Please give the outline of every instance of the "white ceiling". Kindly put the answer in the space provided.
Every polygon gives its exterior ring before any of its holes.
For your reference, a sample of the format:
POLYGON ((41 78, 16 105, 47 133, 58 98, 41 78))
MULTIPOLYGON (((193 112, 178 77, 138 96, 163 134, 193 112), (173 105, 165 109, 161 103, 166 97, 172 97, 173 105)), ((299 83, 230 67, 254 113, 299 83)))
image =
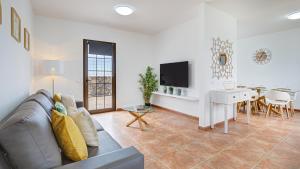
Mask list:
POLYGON ((196 15, 197 11, 197 4, 201 3, 201 0, 31 0, 35 14, 44 16, 67 19, 96 24, 103 24, 109 26, 126 30, 151 34, 156 33, 171 26, 187 20, 196 15), (113 7, 119 4, 127 4, 136 8, 135 13, 129 16, 120 16, 114 11, 113 7))
MULTIPOLYGON (((191 18, 197 14, 197 4, 200 4, 204 0, 31 0, 35 14, 45 16, 80 21, 95 24, 100 24, 131 31, 153 34, 172 26, 185 21, 191 18), (113 7, 118 4, 128 4, 133 6, 137 9, 134 14, 129 16, 120 16, 114 12, 113 7)), ((300 10, 300 0, 205 0, 211 5, 229 14, 238 19, 238 34, 239 38, 243 38, 260 34, 280 31, 297 27, 300 27, 300 20, 292 21, 286 19, 286 15, 289 13, 300 10)))
POLYGON ((209 3, 213 6, 233 16, 238 19, 238 37, 243 38, 261 34, 281 31, 298 27, 300 27, 300 20, 295 20, 291 21, 286 19, 287 14, 292 13, 296 11, 300 11, 300 0, 213 0, 209 3))

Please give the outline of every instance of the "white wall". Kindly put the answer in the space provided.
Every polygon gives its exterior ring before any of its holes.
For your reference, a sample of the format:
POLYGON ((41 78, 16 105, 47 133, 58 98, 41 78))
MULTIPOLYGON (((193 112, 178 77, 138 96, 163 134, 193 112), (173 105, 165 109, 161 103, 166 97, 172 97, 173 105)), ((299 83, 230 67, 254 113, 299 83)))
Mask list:
MULTIPOLYGON (((155 36, 155 54, 156 58, 155 63, 155 69, 158 75, 159 73, 159 68, 160 64, 165 63, 177 62, 184 61, 189 61, 189 73, 190 71, 189 80, 189 88, 185 89, 188 96, 198 97, 199 89, 199 81, 200 77, 198 73, 199 71, 199 48, 201 40, 200 38, 201 28, 199 17, 195 17, 189 21, 171 28, 162 32, 155 36)), ((188 101, 180 99, 167 97, 163 96, 153 96, 153 103, 160 106, 181 112, 190 115, 198 117, 199 115, 199 101, 188 101)), ((163 91, 162 87, 160 87, 160 91, 163 91)))
MULTIPOLYGON (((138 74, 145 71, 146 65, 152 65, 153 57, 152 48, 153 42, 151 37, 146 35, 118 30, 106 27, 87 24, 38 16, 39 17, 35 17, 36 37, 35 50, 36 48, 35 59, 39 60, 44 59, 59 59, 64 60, 64 75, 56 80, 56 92, 60 92, 66 94, 70 94, 74 95, 76 99, 83 100, 83 39, 87 39, 103 41, 114 42, 117 44, 117 55, 116 59, 117 65, 117 88, 117 107, 121 107, 127 105, 143 104, 143 99, 138 87, 138 74)), ((51 81, 49 77, 45 77, 36 73, 34 81, 34 91, 43 88, 51 90, 51 81)))
POLYGON ((33 17, 31 5, 29 0, 22 0, 14 1, 2 0, 2 9, 3 21, 1 26, 0 24, 0 54, 1 60, 0 65, 1 69, 0 73, 1 81, 0 94, 1 92, 0 99, 1 104, 0 109, 0 120, 2 119, 9 113, 29 94, 31 82, 31 56, 33 49, 29 52, 24 49, 24 36, 23 38, 24 30, 24 26, 28 29, 31 35, 31 45, 33 42, 33 17), (21 18, 21 31, 21 43, 17 43, 17 42, 11 35, 11 7, 15 8, 21 18))
MULTIPOLYGON (((300 50, 299 46, 300 42, 300 29, 293 29, 287 31, 257 36, 245 39, 238 40, 238 83, 246 85, 255 86, 261 85, 270 88, 277 88, 279 87, 290 88, 294 90, 300 90, 300 78, 297 76, 300 71, 300 50), (271 50, 272 54, 272 59, 270 63, 265 65, 258 65, 253 59, 256 50, 261 48, 267 48, 271 50)), ((299 96, 296 102, 296 107, 300 110, 300 98, 299 96)))
MULTIPOLYGON (((232 81, 236 81, 237 65, 236 56, 237 30, 237 20, 231 16, 208 5, 205 5, 204 12, 204 35, 204 47, 201 51, 201 69, 199 73, 200 78, 201 76, 199 90, 200 88, 200 116, 199 125, 203 127, 209 126, 210 120, 209 93, 212 90, 219 89, 223 89, 223 82, 228 80, 232 81), (213 38, 218 38, 218 37, 222 40, 228 40, 233 43, 233 47, 234 53, 232 57, 233 73, 233 77, 229 79, 220 79, 212 78, 212 72, 211 68, 212 62, 212 55, 211 50, 213 42, 213 38)), ((223 106, 217 106, 215 109, 216 113, 215 122, 220 122, 224 120, 224 111, 223 106)), ((233 118, 233 110, 230 108, 228 118, 233 118)))
MULTIPOLYGON (((198 16, 182 24, 173 27, 158 34, 155 38, 155 53, 156 57, 155 67, 158 72, 159 68, 159 64, 167 62, 186 61, 190 61, 191 67, 191 76, 190 86, 187 90, 187 95, 199 97, 199 102, 192 102, 174 98, 170 98, 163 96, 155 96, 153 102, 158 105, 194 116, 200 117, 199 126, 204 127, 209 126, 209 91, 215 89, 219 89, 223 88, 223 83, 224 79, 220 80, 212 79, 212 69, 211 71, 212 57, 211 50, 213 38, 220 38, 223 40, 228 40, 234 43, 234 51, 237 37, 237 23, 236 19, 227 14, 220 11, 206 4, 199 5, 199 11, 198 16)), ((233 76, 230 80, 236 81, 236 58, 234 54, 233 59, 234 72, 233 76)), ((223 113, 216 113, 217 115, 215 121, 218 122, 223 120, 223 113)), ((223 111, 223 109, 217 108, 217 111, 223 111)))

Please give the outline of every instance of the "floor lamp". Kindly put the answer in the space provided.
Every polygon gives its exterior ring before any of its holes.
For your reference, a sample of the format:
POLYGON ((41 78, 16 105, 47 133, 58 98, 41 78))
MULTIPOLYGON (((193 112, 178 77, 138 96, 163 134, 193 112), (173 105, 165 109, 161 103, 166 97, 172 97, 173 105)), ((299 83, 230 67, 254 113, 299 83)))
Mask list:
POLYGON ((59 60, 45 60, 43 63, 43 67, 45 75, 51 76, 52 78, 52 93, 54 96, 55 90, 55 77, 58 76, 59 76, 63 74, 63 61, 59 60))

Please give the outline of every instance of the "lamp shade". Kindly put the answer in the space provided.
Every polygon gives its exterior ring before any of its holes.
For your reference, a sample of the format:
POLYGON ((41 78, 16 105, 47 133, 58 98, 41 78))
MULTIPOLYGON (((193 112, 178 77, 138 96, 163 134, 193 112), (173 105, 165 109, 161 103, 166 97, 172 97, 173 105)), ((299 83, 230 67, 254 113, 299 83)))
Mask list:
POLYGON ((57 60, 47 60, 43 61, 43 73, 46 75, 62 75, 63 73, 63 61, 57 60))

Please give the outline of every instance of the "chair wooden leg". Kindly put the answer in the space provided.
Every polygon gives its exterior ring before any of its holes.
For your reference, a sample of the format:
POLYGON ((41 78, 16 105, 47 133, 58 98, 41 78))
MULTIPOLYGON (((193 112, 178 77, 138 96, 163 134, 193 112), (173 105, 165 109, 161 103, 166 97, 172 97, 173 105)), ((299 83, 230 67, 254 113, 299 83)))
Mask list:
POLYGON ((291 116, 293 117, 295 113, 294 106, 294 104, 291 100, 290 104, 290 108, 291 116))
POLYGON ((239 102, 237 105, 237 113, 241 112, 240 111, 241 105, 243 103, 239 102))
POLYGON ((289 112, 288 107, 286 104, 285 107, 288 120, 290 116, 289 112))
POLYGON ((255 112, 258 113, 258 104, 256 100, 254 103, 255 108, 255 112))
POLYGON ((266 119, 268 117, 272 106, 273 105, 269 104, 267 110, 266 115, 266 119))
POLYGON ((283 106, 279 106, 279 110, 281 111, 279 111, 281 115, 282 120, 284 120, 284 115, 283 106))

